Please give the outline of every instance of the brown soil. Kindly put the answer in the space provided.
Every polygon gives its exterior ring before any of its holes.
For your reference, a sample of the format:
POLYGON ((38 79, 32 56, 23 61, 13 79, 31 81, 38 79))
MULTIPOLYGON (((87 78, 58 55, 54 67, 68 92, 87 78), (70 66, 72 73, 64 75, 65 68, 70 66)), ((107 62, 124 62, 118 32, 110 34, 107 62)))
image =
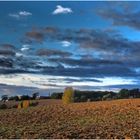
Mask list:
POLYGON ((110 139, 115 138, 119 139, 126 138, 128 139, 133 138, 137 139, 140 138, 140 99, 129 99, 126 100, 102 101, 98 102, 76 103, 65 105, 59 100, 43 100, 39 101, 39 105, 35 107, 30 107, 26 109, 12 109, 0 110, 0 138, 15 138, 13 139, 20 138, 55 138, 59 139, 60 138, 83 138, 110 139))

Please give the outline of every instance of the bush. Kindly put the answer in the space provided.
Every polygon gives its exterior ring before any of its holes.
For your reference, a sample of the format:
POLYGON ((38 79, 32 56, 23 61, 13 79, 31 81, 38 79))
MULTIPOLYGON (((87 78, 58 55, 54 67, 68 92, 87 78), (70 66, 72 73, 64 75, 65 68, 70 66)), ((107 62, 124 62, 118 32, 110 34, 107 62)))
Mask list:
POLYGON ((8 109, 7 105, 5 104, 1 104, 0 107, 0 109, 8 109))

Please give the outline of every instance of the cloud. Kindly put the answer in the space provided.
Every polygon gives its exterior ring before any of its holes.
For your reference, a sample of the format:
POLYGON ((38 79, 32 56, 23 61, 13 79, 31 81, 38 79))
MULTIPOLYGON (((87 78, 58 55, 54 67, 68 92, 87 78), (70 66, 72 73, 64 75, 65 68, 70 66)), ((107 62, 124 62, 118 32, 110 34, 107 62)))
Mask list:
POLYGON ((36 54, 40 60, 35 60, 35 64, 33 64, 34 70, 38 68, 38 72, 45 74, 58 75, 69 76, 73 76, 102 77, 108 76, 131 77, 135 77, 140 74, 136 69, 140 68, 140 63, 138 63, 140 59, 140 41, 134 41, 127 39, 120 35, 120 33, 115 30, 114 31, 98 30, 85 28, 77 29, 64 28, 52 27, 44 27, 37 31, 34 30, 28 31, 32 33, 28 37, 26 33, 27 40, 31 38, 33 42, 38 41, 38 37, 34 37, 34 33, 38 32, 42 35, 41 42, 48 41, 52 41, 61 42, 66 41, 75 43, 78 47, 74 50, 78 56, 77 60, 74 54, 69 53, 71 52, 65 52, 58 49, 57 50, 47 49, 41 49, 37 50, 36 54), (45 65, 39 65, 44 63, 41 56, 45 56, 46 61, 45 65), (37 62, 40 61, 40 64, 37 62))
POLYGON ((24 51, 22 52, 29 50, 31 45, 27 44, 23 44, 25 45, 22 45, 21 51, 24 51))
POLYGON ((9 13, 9 15, 10 17, 18 19, 22 17, 27 17, 32 15, 32 13, 27 11, 20 11, 16 13, 9 13))
POLYGON ((15 56, 15 46, 7 43, 5 44, 0 44, 0 56, 15 56))
POLYGON ((12 68, 13 66, 13 60, 9 58, 0 58, 0 67, 5 68, 12 68))
POLYGON ((19 14, 21 16, 31 16, 32 14, 32 13, 25 11, 20 11, 19 14))
POLYGON ((109 7, 102 9, 98 9, 96 12, 97 14, 105 19, 107 19, 111 21, 112 25, 117 26, 126 26, 132 28, 136 30, 140 30, 140 21, 138 17, 140 16, 140 10, 136 10, 136 8, 134 9, 135 8, 130 8, 129 9, 130 5, 129 6, 125 5, 126 6, 128 7, 124 7, 124 5, 123 3, 122 5, 121 5, 117 8, 107 8, 109 7))
POLYGON ((84 58, 86 59, 81 59, 67 58, 49 58, 48 60, 52 62, 65 64, 71 66, 87 67, 91 67, 101 65, 107 65, 105 66, 110 65, 122 65, 123 63, 119 61, 115 60, 117 61, 113 60, 115 61, 111 60, 107 60, 103 59, 104 60, 98 59, 94 59, 96 58, 92 59, 94 58, 88 59, 84 58))
POLYGON ((0 44, 0 48, 7 49, 13 49, 14 51, 15 47, 15 46, 11 44, 5 43, 7 44, 0 44))
POLYGON ((26 36, 28 40, 33 40, 38 42, 42 42, 44 39, 44 34, 40 31, 36 31, 32 30, 34 31, 27 32, 25 36, 26 36))
POLYGON ((5 94, 10 96, 21 95, 25 94, 26 96, 27 92, 29 96, 30 95, 31 97, 32 93, 37 92, 41 93, 39 94, 41 95, 46 93, 47 94, 46 91, 48 90, 46 89, 41 89, 36 87, 26 86, 22 86, 24 85, 20 86, 12 85, 4 84, 0 84, 0 97, 1 95, 5 95, 5 94))
POLYGON ((71 46, 71 42, 67 41, 62 41, 61 43, 63 47, 67 47, 71 46))
POLYGON ((52 13, 53 15, 62 14, 66 14, 74 12, 70 9, 72 8, 65 8, 60 5, 57 5, 56 8, 52 13))
POLYGON ((68 52, 60 51, 62 50, 58 50, 54 49, 56 50, 48 49, 40 49, 37 51, 37 55, 42 56, 49 56, 47 57, 52 56, 57 56, 64 57, 68 57, 72 55, 72 53, 68 52))

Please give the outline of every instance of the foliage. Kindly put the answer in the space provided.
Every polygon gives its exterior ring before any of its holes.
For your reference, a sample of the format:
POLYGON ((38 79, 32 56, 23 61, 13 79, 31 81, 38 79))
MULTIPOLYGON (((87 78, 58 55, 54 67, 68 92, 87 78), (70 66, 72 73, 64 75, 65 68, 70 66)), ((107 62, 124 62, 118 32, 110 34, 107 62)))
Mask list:
POLYGON ((106 98, 110 97, 108 98, 112 98, 117 94, 113 92, 103 91, 81 91, 75 90, 74 93, 74 102, 79 102, 94 101, 99 101, 103 99, 103 96, 105 98, 105 95, 110 95, 106 97, 106 98))
POLYGON ((52 93, 51 95, 51 99, 62 99, 63 93, 52 93))
POLYGON ((8 95, 2 95, 1 98, 2 101, 4 101, 8 100, 8 95))
POLYGON ((32 98, 28 95, 22 95, 21 98, 21 100, 30 100, 32 98))
POLYGON ((10 96, 8 100, 10 101, 14 100, 15 101, 19 101, 20 100, 18 96, 11 96, 11 98, 10 96))
POLYGON ((65 90, 63 95, 62 98, 63 103, 67 104, 70 103, 74 102, 74 91, 72 87, 67 87, 65 90))
POLYGON ((39 93, 37 92, 32 94, 32 99, 36 99, 39 95, 39 93))
POLYGON ((136 98, 140 98, 140 93, 139 89, 135 88, 137 89, 132 89, 130 90, 126 89, 122 89, 117 93, 110 91, 81 91, 75 90, 74 93, 74 102, 85 102, 90 100, 91 101, 97 101, 106 100, 121 99, 136 98))

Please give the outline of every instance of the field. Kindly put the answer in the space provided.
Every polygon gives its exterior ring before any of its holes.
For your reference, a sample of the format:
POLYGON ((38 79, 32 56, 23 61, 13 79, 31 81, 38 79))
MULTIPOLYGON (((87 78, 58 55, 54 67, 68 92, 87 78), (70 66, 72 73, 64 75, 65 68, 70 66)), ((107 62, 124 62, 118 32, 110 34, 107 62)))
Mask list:
POLYGON ((26 109, 12 109, 0 110, 0 138, 59 138, 94 138, 98 139, 103 138, 109 139, 115 138, 119 139, 124 138, 133 138, 137 139, 140 138, 140 99, 129 99, 127 100, 101 101, 97 102, 78 103, 74 103, 67 105, 62 104, 61 100, 43 100, 39 101, 39 105, 35 107, 30 107, 26 109))

